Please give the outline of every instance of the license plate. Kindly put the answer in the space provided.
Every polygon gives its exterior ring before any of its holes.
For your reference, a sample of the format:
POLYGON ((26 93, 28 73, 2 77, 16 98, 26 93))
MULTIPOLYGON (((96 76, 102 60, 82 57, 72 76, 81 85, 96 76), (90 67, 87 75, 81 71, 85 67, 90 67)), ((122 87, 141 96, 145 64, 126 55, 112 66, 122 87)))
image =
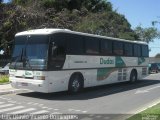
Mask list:
POLYGON ((22 86, 28 86, 28 83, 21 83, 22 86))

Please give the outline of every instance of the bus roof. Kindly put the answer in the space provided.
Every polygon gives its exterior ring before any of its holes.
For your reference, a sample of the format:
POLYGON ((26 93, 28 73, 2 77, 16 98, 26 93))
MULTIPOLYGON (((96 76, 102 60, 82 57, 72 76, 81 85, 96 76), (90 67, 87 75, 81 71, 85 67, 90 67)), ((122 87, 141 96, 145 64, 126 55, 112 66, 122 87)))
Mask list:
POLYGON ((53 29, 46 28, 42 29, 36 29, 20 32, 15 35, 16 36, 31 35, 47 35, 55 33, 63 32, 64 33, 69 33, 81 35, 87 36, 100 38, 104 38, 117 41, 129 42, 131 43, 144 44, 149 45, 145 42, 141 41, 136 41, 128 40, 117 38, 110 37, 97 35, 93 34, 79 32, 68 30, 70 29, 53 29))

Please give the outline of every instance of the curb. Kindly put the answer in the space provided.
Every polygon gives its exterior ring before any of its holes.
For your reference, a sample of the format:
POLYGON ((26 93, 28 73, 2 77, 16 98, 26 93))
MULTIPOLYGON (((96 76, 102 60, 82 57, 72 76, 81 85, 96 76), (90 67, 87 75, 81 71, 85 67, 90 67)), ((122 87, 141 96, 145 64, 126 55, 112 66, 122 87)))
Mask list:
POLYGON ((141 112, 146 110, 147 109, 152 107, 160 103, 160 99, 156 99, 158 100, 155 100, 150 103, 145 105, 146 106, 134 111, 134 114, 137 114, 141 112))
POLYGON ((17 93, 26 92, 28 90, 21 90, 17 89, 13 90, 15 89, 11 90, 5 91, 0 92, 0 95, 13 94, 17 93))
POLYGON ((7 83, 0 83, 0 85, 6 85, 11 83, 9 82, 5 82, 7 83))

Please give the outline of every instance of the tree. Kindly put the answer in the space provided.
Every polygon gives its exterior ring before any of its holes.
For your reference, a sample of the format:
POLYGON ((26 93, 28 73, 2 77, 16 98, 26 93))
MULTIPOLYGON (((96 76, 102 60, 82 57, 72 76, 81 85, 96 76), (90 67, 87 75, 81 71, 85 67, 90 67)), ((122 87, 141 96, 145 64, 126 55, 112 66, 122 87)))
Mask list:
MULTIPOLYGON (((160 24, 160 20, 155 20, 156 21, 152 21, 152 25, 155 26, 156 24, 160 24)), ((160 17, 158 17, 159 19, 160 19, 160 17)))
POLYGON ((160 21, 152 21, 152 25, 155 26, 156 24, 160 24, 160 21))
POLYGON ((131 40, 135 40, 137 37, 133 30, 131 29, 131 25, 129 24, 127 20, 124 16, 117 13, 113 11, 112 12, 108 11, 110 12, 106 11, 108 12, 93 13, 89 13, 88 15, 81 19, 81 21, 76 24, 73 28, 73 30, 83 32, 94 34, 102 35, 104 36, 115 37, 125 39, 131 40))
POLYGON ((160 58, 160 53, 159 53, 154 57, 156 58, 160 58))
POLYGON ((77 31, 95 34, 126 39, 133 40, 137 39, 138 37, 135 33, 131 28, 131 26, 125 17, 125 16, 120 14, 115 11, 112 10, 112 4, 106 0, 10 0, 10 2, 6 4, 1 4, 0 9, 0 46, 4 49, 8 48, 8 46, 12 46, 12 42, 10 42, 14 39, 14 35, 18 32, 19 32, 31 29, 46 28, 63 28, 77 31))
MULTIPOLYGON (((79 10, 84 7, 89 11, 92 12, 97 13, 95 12, 111 11, 112 11, 112 4, 106 0, 41 0, 42 6, 44 6, 46 8, 54 8, 58 11, 60 11, 65 8, 66 8, 71 11, 75 9, 79 10)), ((19 0, 17 1, 21 1, 23 0, 19 0)), ((13 0, 16 1, 18 0, 13 0)))
POLYGON ((139 40, 143 41, 148 43, 151 42, 156 38, 160 38, 160 33, 157 29, 153 27, 143 28, 140 26, 139 26, 135 28, 135 32, 137 35, 139 40))
POLYGON ((4 0, 0 0, 0 5, 3 1, 4 0))
POLYGON ((90 11, 95 13, 96 12, 111 11, 112 11, 112 5, 109 1, 108 3, 108 0, 81 0, 82 2, 82 6, 83 6, 89 10, 90 11))

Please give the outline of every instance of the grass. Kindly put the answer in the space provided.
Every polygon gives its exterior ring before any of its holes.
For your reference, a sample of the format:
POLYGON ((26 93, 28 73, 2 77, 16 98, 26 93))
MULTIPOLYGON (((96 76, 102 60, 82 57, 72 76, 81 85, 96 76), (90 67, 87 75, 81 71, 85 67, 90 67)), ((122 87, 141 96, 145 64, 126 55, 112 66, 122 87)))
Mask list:
POLYGON ((9 76, 7 75, 1 75, 0 78, 0 85, 1 83, 5 83, 9 82, 9 76))
POLYGON ((146 110, 139 113, 127 119, 128 120, 160 120, 160 103, 150 108, 146 109, 146 110))

